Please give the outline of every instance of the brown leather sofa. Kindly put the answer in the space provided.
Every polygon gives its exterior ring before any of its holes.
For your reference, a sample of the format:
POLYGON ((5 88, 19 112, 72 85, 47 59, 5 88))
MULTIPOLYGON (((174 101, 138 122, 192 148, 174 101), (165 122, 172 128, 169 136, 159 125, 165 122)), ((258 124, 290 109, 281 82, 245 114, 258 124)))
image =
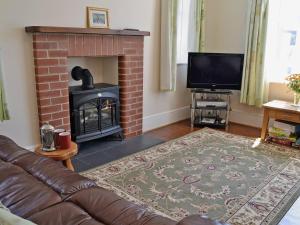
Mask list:
POLYGON ((202 218, 199 216, 191 216, 184 219, 178 223, 168 218, 163 217, 150 212, 140 206, 129 202, 109 191, 97 186, 94 182, 79 175, 65 168, 61 164, 50 159, 38 156, 16 145, 13 141, 6 137, 0 135, 0 201, 15 214, 32 221, 39 225, 145 225, 215 225, 219 223, 202 218))

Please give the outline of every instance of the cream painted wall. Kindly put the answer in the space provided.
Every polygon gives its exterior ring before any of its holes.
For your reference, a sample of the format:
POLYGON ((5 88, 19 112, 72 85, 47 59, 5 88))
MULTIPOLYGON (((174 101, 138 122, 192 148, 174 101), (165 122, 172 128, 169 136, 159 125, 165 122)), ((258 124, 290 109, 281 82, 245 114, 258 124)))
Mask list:
MULTIPOLYGON (((205 50, 208 52, 243 53, 244 53, 245 45, 246 29, 248 9, 248 0, 211 0, 206 2, 207 17, 206 18, 206 46, 205 50)), ((253 120, 255 125, 259 123, 260 110, 255 107, 250 107, 239 103, 240 92, 235 90, 232 100, 232 110, 230 120, 236 122, 249 124, 253 125, 253 120), (246 120, 244 117, 244 112, 247 112, 249 116, 246 120)))
MULTIPOLYGON (((244 53, 246 33, 247 17, 249 5, 248 7, 249 0, 210 0, 206 2, 206 9, 207 13, 206 18, 206 40, 205 44, 207 52, 216 52, 239 53, 244 53)), ((262 109, 256 107, 252 107, 239 103, 240 93, 239 91, 235 91, 232 100, 232 110, 230 118, 230 121, 257 127, 260 127, 262 122, 262 109)), ((292 93, 288 91, 287 87, 283 84, 270 83, 269 92, 269 100, 275 100, 273 99, 281 100, 292 101, 292 93)))
MULTIPOLYGON (((24 1, 16 0, 0 0, 0 47, 3 51, 4 55, 3 61, 4 67, 7 98, 12 119, 0 124, 0 134, 7 135, 23 146, 33 146, 39 142, 37 110, 34 80, 34 71, 32 51, 32 40, 31 35, 24 32, 24 27, 32 25, 64 26, 85 27, 86 6, 96 6, 109 8, 111 15, 111 28, 117 29, 128 28, 135 28, 150 31, 152 36, 145 38, 144 81, 144 130, 148 130, 189 116, 190 94, 185 88, 186 78, 186 66, 178 66, 177 92, 173 93, 159 92, 159 75, 160 11, 159 0, 84 0, 28 0, 24 1)), ((245 40, 247 0, 208 0, 207 5, 206 36, 206 52, 243 52, 245 40)), ((261 111, 256 108, 239 104, 239 95, 237 91, 233 99, 233 109, 231 120, 256 126, 260 126, 261 111)), ((111 70, 103 66, 103 59, 91 59, 95 62, 86 62, 82 59, 73 59, 70 63, 69 69, 77 62, 82 65, 89 65, 92 69, 104 74, 111 70)), ((291 95, 285 90, 284 95, 281 94, 284 86, 279 84, 272 84, 270 98, 277 98, 290 99, 291 95)), ((105 78, 113 82, 117 82, 113 70, 110 75, 105 78)), ((116 58, 108 59, 104 64, 116 65, 116 58)), ((103 79, 98 77, 95 79, 103 79)))
POLYGON ((68 60, 69 82, 69 86, 81 85, 82 81, 76 81, 71 77, 71 73, 72 69, 76 66, 80 66, 83 68, 88 68, 92 75, 93 75, 94 83, 105 83, 118 84, 118 61, 117 57, 69 57, 68 60))
MULTIPOLYGON (((127 0, 125 1, 117 0, 30 0, 22 1, 18 0, 0 0, 0 48, 2 48, 4 56, 3 59, 5 78, 5 84, 11 120, 0 124, 0 134, 9 136, 22 146, 33 146, 39 142, 37 109, 34 80, 34 69, 32 51, 32 39, 30 34, 25 33, 24 27, 32 25, 51 26, 62 26, 85 27, 86 21, 86 6, 92 6, 109 8, 111 17, 111 29, 135 28, 152 32, 151 36, 145 38, 144 79, 144 130, 153 128, 152 121, 158 118, 163 118, 160 125, 169 122, 182 118, 186 118, 188 110, 186 107, 189 103, 189 97, 188 92, 185 88, 185 68, 178 79, 178 90, 174 93, 164 93, 159 91, 159 75, 160 11, 159 0, 127 0)), ((109 63, 114 64, 113 59, 109 63)), ((87 62, 81 62, 84 66, 87 62)), ((109 70, 104 68, 103 71, 109 70)))
POLYGON ((68 57, 68 61, 69 81, 69 86, 81 85, 82 82, 81 81, 77 81, 72 78, 71 75, 72 68, 76 67, 74 66, 79 66, 83 68, 88 68, 91 73, 93 76, 94 82, 97 83, 103 82, 103 62, 102 58, 94 57, 70 57, 69 59, 68 57))
POLYGON ((248 8, 247 5, 247 0, 210 0, 206 2, 206 22, 205 29, 206 35, 205 46, 205 50, 209 52, 222 52, 243 53, 244 51, 246 31, 247 13, 248 8))

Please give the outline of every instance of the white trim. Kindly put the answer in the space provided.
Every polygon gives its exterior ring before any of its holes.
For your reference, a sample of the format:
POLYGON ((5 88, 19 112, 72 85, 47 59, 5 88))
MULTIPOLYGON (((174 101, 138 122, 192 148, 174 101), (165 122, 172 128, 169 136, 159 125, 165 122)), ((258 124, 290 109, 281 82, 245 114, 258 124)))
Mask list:
MULTIPOLYGON (((185 106, 183 107, 168 111, 155 114, 149 116, 145 116, 143 119, 143 132, 144 132, 158 128, 167 125, 183 120, 190 118, 190 106, 185 106)), ((255 113, 251 113, 239 110, 234 110, 230 112, 230 119, 229 117, 230 122, 246 125, 254 127, 261 128, 262 121, 263 117, 262 114, 255 113)), ((34 151, 37 145, 33 145, 29 146, 24 146, 24 148, 30 151, 34 151)))
MULTIPOLYGON (((190 106, 187 106, 169 111, 168 111, 144 117, 143 120, 143 132, 144 132, 158 128, 167 125, 183 120, 190 118, 190 106)), ((230 112, 230 116, 229 121, 232 122, 253 127, 261 128, 263 117, 263 115, 258 113, 252 113, 239 110, 234 110, 230 112)))
POLYGON ((34 151, 37 146, 38 145, 33 145, 29 146, 24 146, 23 148, 29 151, 34 152, 34 151))
POLYGON ((186 107, 179 108, 172 110, 147 116, 143 118, 143 132, 144 132, 170 124, 189 118, 190 118, 190 106, 184 106, 186 107))
POLYGON ((230 112, 230 116, 229 121, 232 122, 253 127, 261 128, 262 125, 263 115, 258 113, 252 113, 239 110, 234 110, 230 112))

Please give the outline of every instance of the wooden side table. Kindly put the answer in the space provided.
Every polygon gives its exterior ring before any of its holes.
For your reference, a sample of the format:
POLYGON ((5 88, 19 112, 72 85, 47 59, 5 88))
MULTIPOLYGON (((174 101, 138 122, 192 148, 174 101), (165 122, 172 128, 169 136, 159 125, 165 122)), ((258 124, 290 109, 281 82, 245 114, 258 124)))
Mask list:
POLYGON ((274 100, 263 105, 264 111, 263 123, 261 133, 261 140, 264 141, 267 135, 268 131, 269 122, 270 118, 274 118, 274 119, 286 121, 291 122, 300 123, 300 107, 292 106, 292 103, 281 101, 274 100))
POLYGON ((42 151, 41 149, 41 145, 35 148, 35 152, 36 154, 51 158, 57 161, 62 161, 65 166, 69 169, 73 171, 74 171, 74 168, 71 161, 71 157, 75 156, 78 152, 78 148, 76 143, 72 142, 71 143, 71 147, 68 149, 60 149, 50 152, 42 151))

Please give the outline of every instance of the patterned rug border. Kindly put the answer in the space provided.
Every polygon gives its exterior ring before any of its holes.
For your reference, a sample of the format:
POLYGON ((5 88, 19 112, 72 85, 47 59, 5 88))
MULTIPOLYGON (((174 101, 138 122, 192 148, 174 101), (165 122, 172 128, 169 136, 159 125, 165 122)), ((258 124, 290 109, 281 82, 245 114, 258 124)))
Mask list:
MULTIPOLYGON (((274 207, 266 217, 261 221, 260 225, 275 224, 277 224, 282 218, 289 209, 299 197, 300 191, 300 182, 299 179, 296 183, 292 184, 292 186, 285 195, 283 192, 283 197, 274 207), (269 222, 272 221, 271 223, 269 222)), ((255 198, 269 186, 275 179, 279 177, 279 174, 278 174, 274 176, 269 181, 264 183, 267 184, 262 187, 263 188, 259 188, 259 191, 250 199, 252 200, 255 198)), ((226 222, 232 223, 236 222, 233 220, 240 217, 238 213, 238 211, 247 210, 249 210, 250 206, 242 206, 236 213, 229 218, 226 222)), ((288 166, 287 166, 282 170, 280 171, 284 172, 287 169, 289 165, 294 163, 299 160, 291 158, 291 161, 288 166)))
MULTIPOLYGON (((143 156, 145 154, 155 150, 162 146, 169 145, 178 141, 184 141, 186 138, 195 136, 195 135, 204 133, 205 134, 210 134, 217 135, 218 133, 225 137, 229 137, 233 136, 242 138, 241 142, 244 140, 251 141, 255 142, 256 138, 247 137, 242 135, 232 134, 224 131, 216 130, 208 128, 203 129, 199 130, 166 142, 160 144, 130 155, 126 156, 114 161, 105 164, 88 170, 81 173, 83 176, 86 174, 95 172, 100 170, 104 170, 124 161, 143 156)), ((112 191, 129 200, 141 205, 145 206, 149 209, 159 214, 170 218, 176 220, 176 218, 172 218, 171 216, 164 213, 164 209, 154 207, 147 205, 141 200, 137 199, 133 196, 125 192, 119 187, 111 184, 104 180, 110 175, 102 176, 102 179, 97 184, 112 191)), ((299 160, 299 151, 291 148, 286 147, 263 142, 259 144, 264 146, 267 151, 277 152, 283 154, 289 154, 292 161, 299 160)), ((291 206, 296 199, 296 195, 299 196, 299 189, 295 188, 296 190, 292 195, 293 201, 289 202, 291 206)), ((165 156, 177 151, 179 149, 172 149, 161 154, 165 156)), ((262 188, 267 184, 273 180, 276 175, 275 175, 267 181, 260 185, 262 188)), ((273 222, 279 216, 276 213, 274 216, 270 215, 265 218, 270 218, 273 222)), ((134 168, 145 165, 144 163, 132 167, 134 168)), ((118 172, 123 174, 126 170, 118 172)), ((283 202, 287 196, 282 199, 283 202)), ((287 206, 286 203, 281 206, 287 206)), ((282 212, 282 209, 278 210, 278 211, 282 212)), ((191 148, 193 146, 188 146, 191 148)), ((130 167, 126 169, 131 169, 130 167)))
POLYGON ((280 204, 280 209, 274 210, 272 211, 261 225, 268 225, 267 222, 268 219, 271 219, 273 225, 274 224, 278 224, 293 205, 300 195, 300 180, 286 195, 278 205, 280 204), (291 196, 289 199, 288 203, 283 202, 289 197, 287 196, 291 196), (275 210, 278 213, 276 214, 275 215, 275 210))

